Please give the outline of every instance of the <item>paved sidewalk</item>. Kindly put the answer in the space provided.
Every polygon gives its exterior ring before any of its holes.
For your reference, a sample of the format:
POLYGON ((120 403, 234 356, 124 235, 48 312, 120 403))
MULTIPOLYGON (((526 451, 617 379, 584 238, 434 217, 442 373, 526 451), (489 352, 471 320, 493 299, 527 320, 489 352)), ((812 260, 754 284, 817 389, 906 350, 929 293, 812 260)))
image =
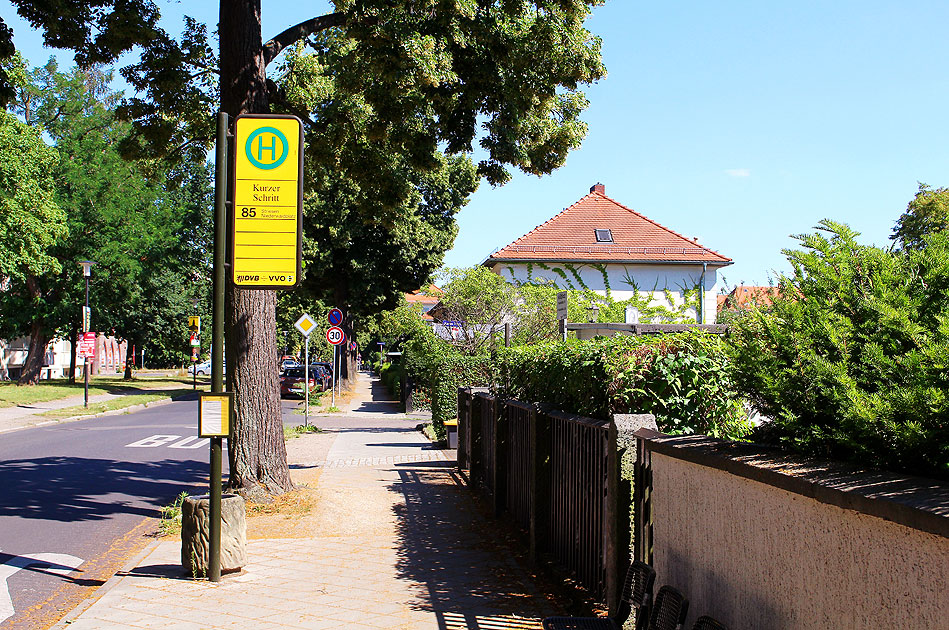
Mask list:
POLYGON ((362 374, 361 391, 344 417, 318 418, 336 437, 326 452, 301 455, 291 464, 295 473, 314 480, 317 498, 311 513, 292 526, 298 528, 288 538, 253 539, 253 518, 249 523, 248 567, 216 584, 182 576, 179 541, 163 541, 152 545, 130 570, 121 572, 97 592, 97 599, 71 613, 56 627, 74 630, 145 628, 203 629, 340 628, 431 629, 515 629, 540 628, 539 618, 558 612, 523 563, 520 546, 508 540, 493 520, 484 515, 454 468, 454 452, 435 449, 398 410, 396 403, 369 398, 381 391, 362 374))

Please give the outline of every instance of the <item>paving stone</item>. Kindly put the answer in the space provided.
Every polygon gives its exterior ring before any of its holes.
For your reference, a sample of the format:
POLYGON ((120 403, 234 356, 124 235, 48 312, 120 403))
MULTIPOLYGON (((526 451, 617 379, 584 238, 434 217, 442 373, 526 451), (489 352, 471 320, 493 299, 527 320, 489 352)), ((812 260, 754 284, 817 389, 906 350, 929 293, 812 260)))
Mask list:
MULTIPOLYGON (((245 571, 214 584, 206 581, 156 576, 154 569, 114 577, 107 592, 68 625, 69 630, 137 629, 144 628, 224 630, 229 628, 323 630, 328 628, 518 630, 540 628, 539 617, 562 612, 550 609, 545 595, 537 590, 528 571, 512 559, 508 550, 499 548, 493 524, 471 505, 473 497, 448 467, 411 467, 416 463, 450 461, 449 456, 429 444, 399 412, 379 413, 380 403, 373 400, 374 413, 327 419, 343 429, 324 459, 310 462, 323 470, 315 486, 323 500, 313 509, 331 526, 308 538, 248 540, 245 571)), ((159 542, 141 561, 141 567, 173 566, 179 562, 180 542, 159 542)))

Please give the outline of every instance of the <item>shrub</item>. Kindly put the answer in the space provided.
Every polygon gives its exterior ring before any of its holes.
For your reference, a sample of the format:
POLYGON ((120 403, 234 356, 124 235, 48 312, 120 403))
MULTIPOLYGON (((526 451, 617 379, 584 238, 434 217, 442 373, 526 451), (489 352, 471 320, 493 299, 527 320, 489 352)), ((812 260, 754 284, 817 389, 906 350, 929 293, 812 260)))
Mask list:
POLYGON ((380 379, 385 387, 397 398, 401 400, 402 396, 401 388, 402 382, 403 368, 401 362, 388 362, 381 365, 380 370, 380 379))
POLYGON ((857 244, 856 233, 846 226, 827 221, 820 224, 817 234, 798 236, 804 250, 785 251, 794 273, 780 280, 781 296, 775 300, 770 313, 754 312, 735 321, 728 341, 737 385, 762 413, 772 418, 756 435, 807 454, 854 460, 862 464, 949 479, 949 282, 949 234, 924 237, 925 246, 900 252, 857 244))
POLYGON ((673 434, 701 433, 734 439, 740 438, 750 430, 746 414, 732 384, 721 338, 699 332, 653 337, 617 337, 586 342, 571 341, 538 347, 506 349, 498 354, 498 393, 502 396, 524 400, 550 403, 566 411, 603 419, 617 413, 653 413, 660 429, 673 434))
POLYGON ((466 356, 455 354, 448 354, 440 356, 433 366, 433 372, 431 376, 431 397, 432 425, 438 436, 444 438, 444 421, 456 418, 458 413, 457 406, 458 388, 464 386, 481 387, 490 385, 492 381, 492 366, 490 357, 486 355, 476 356, 466 356))

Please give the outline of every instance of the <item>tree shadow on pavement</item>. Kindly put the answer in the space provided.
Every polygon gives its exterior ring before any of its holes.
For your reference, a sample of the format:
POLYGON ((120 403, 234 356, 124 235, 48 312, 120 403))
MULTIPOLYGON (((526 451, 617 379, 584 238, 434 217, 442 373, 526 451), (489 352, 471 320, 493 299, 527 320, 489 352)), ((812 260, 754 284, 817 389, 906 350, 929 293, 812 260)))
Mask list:
POLYGON ((165 460, 150 462, 133 462, 75 457, 41 457, 0 462, 0 516, 73 522, 106 519, 115 514, 131 514, 149 517, 159 517, 160 508, 182 491, 184 485, 194 485, 207 479, 208 464, 190 460, 165 460))
POLYGON ((457 470, 448 466, 421 466, 410 464, 411 468, 399 468, 399 480, 388 488, 403 495, 405 503, 393 507, 398 517, 397 532, 399 543, 397 569, 399 576, 423 585, 414 602, 416 609, 435 612, 441 630, 488 628, 540 628, 539 619, 559 612, 559 607, 548 594, 552 592, 543 578, 529 569, 525 546, 514 531, 487 517, 483 507, 466 488, 457 470))

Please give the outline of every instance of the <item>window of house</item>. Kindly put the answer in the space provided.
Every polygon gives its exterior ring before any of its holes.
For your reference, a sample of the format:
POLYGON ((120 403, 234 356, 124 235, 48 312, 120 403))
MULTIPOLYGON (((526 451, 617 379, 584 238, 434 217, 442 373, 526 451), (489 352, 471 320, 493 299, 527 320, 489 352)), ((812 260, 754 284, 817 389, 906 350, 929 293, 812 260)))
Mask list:
POLYGON ((595 229, 596 242, 613 242, 612 234, 610 229, 595 229))

